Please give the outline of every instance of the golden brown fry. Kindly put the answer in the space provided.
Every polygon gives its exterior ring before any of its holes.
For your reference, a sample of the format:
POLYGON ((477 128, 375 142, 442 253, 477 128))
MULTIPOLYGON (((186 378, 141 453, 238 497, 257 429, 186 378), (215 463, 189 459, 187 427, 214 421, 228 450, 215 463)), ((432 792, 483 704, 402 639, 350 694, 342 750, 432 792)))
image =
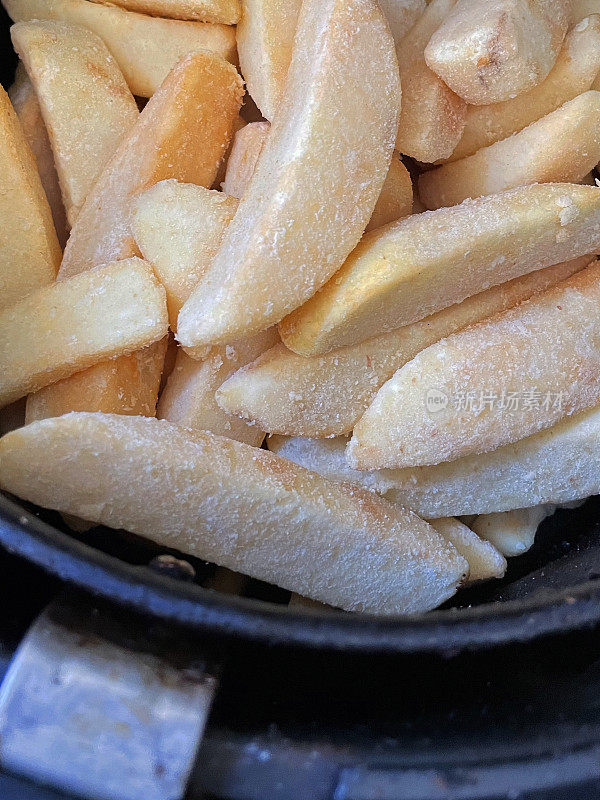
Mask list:
POLYGON ((49 205, 38 174, 34 157, 26 141, 16 114, 5 91, 0 86, 0 309, 13 304, 32 291, 53 281, 60 261, 61 255, 49 205))
POLYGON ((341 608, 383 614, 411 613, 434 607, 453 594, 468 570, 468 564, 433 528, 413 514, 356 487, 331 483, 266 451, 208 433, 190 431, 156 419, 97 414, 76 413, 37 422, 0 439, 0 483, 4 489, 30 501, 148 537, 160 543, 341 608))
POLYGON ((597 309, 600 298, 600 262, 596 262, 557 286, 508 311, 432 345, 399 370, 381 389, 355 428, 348 450, 349 463, 360 469, 428 465, 490 451, 549 427, 565 417, 600 403, 600 332, 597 309), (460 397, 474 398, 461 404, 460 397))
POLYGON ((408 324, 494 285, 561 261, 595 251, 600 245, 600 191, 595 187, 566 184, 545 184, 521 187, 474 200, 464 201, 461 205, 409 217, 384 229, 367 234, 341 269, 320 292, 280 324, 281 338, 288 347, 303 355, 313 355, 362 341, 376 334, 408 324))
POLYGON ((262 443, 265 434, 259 427, 224 412, 216 403, 215 391, 233 372, 253 360, 276 343, 278 337, 276 328, 272 328, 234 344, 213 348, 205 360, 200 362, 193 360, 180 350, 177 356, 175 367, 160 398, 157 416, 184 427, 208 431, 258 447, 262 443))
POLYGON ((149 265, 138 258, 109 264, 63 282, 58 282, 37 290, 13 306, 0 312, 0 405, 5 405, 28 393, 113 356, 134 351, 161 339, 167 331, 166 301, 164 291, 152 273, 149 265))
POLYGON ((313 294, 339 267, 361 236, 381 190, 392 153, 400 91, 393 41, 375 0, 304 0, 285 95, 250 184, 211 267, 180 312, 178 323, 179 343, 190 348, 226 343, 271 326, 313 294))
POLYGON ((139 195, 132 203, 132 229, 134 238, 144 258, 152 264, 159 279, 166 289, 171 329, 176 330, 178 312, 211 262, 220 245, 222 237, 238 206, 237 200, 221 192, 213 191, 191 184, 179 183, 175 180, 162 181, 139 195))
POLYGON ((506 309, 563 280, 591 262, 591 255, 537 271, 489 289, 413 324, 368 340, 357 345, 332 351, 324 355, 305 358, 278 344, 251 364, 231 376, 216 392, 217 402, 225 411, 255 422, 267 431, 295 436, 326 437, 350 432, 365 411, 383 383, 421 350, 448 335, 506 309))
POLYGON ((425 59, 429 67, 456 93, 470 104, 481 105, 508 100, 538 84, 546 78, 556 59, 566 33, 572 0, 459 0, 436 32, 432 36, 425 50, 425 59))
POLYGON ((410 175, 397 153, 394 153, 380 194, 366 229, 367 232, 391 223, 411 214, 413 198, 412 183, 410 175))
POLYGON ((34 89, 23 65, 20 61, 17 67, 14 83, 9 90, 9 96, 22 128, 26 140, 34 156, 42 185, 50 207, 54 224, 60 247, 63 248, 68 237, 69 230, 51 146, 34 89))
POLYGON ((82 26, 89 29, 102 38, 118 64, 133 94, 149 98, 155 93, 176 63, 191 52, 206 51, 231 61, 235 61, 235 29, 229 26, 163 19, 123 10, 112 5, 106 5, 85 0, 2 0, 7 11, 14 22, 41 19, 58 20, 82 26))
POLYGON ((467 199, 495 193, 521 185, 552 182, 579 183, 600 160, 600 92, 589 91, 569 101, 555 111, 508 138, 480 150, 471 156, 439 167, 422 174, 419 179, 419 196, 430 210, 458 204, 467 199))
POLYGON ((18 23, 11 28, 13 46, 22 59, 35 88, 53 151, 68 220, 72 226, 92 186, 124 137, 128 135, 139 115, 136 103, 115 61, 100 38, 84 27, 47 20, 18 23))
POLYGON ((235 135, 222 187, 224 192, 232 197, 241 199, 248 186, 256 168, 257 163, 267 138, 270 128, 270 122, 254 122, 247 125, 235 135))
POLYGON ((419 20, 397 47, 402 89, 402 105, 399 120, 396 147, 398 151, 424 162, 432 162, 450 156, 460 139, 464 126, 467 107, 465 102, 455 94, 428 67, 424 58, 424 50, 431 36, 443 21, 454 5, 455 0, 433 0, 419 20))
POLYGON ((554 66, 545 80, 532 89, 504 102, 483 106, 468 106, 465 127, 461 139, 449 160, 454 160, 471 155, 481 148, 508 137, 556 109, 579 94, 590 89, 600 69, 600 16, 596 15, 584 20, 568 33, 554 66))
MULTIPOLYGON (((240 0, 115 0, 112 4, 128 10, 148 14, 155 17, 168 18, 182 20, 191 20, 210 23, 219 23, 227 25, 235 25, 240 17, 240 0)), ((98 2, 102 2, 108 4, 107 0, 94 0, 98 2)))
POLYGON ((249 92, 262 114, 267 120, 272 121, 282 96, 292 55, 292 49, 302 0, 242 0, 243 13, 236 30, 237 45, 241 70, 246 81, 249 92))
POLYGON ((110 413, 151 416, 155 415, 161 372, 164 364, 167 339, 165 337, 159 341, 134 353, 130 356, 114 358, 97 364, 29 395, 26 408, 26 424, 43 418, 60 416, 71 411, 95 411, 110 413))

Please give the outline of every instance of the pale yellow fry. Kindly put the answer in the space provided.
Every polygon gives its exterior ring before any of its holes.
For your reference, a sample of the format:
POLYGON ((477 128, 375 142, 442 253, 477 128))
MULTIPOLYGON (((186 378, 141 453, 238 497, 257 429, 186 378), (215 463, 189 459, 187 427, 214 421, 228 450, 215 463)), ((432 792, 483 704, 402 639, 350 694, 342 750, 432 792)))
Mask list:
POLYGON ((132 230, 136 243, 145 259, 152 263, 156 274, 166 290, 171 329, 176 330, 178 312, 211 262, 220 245, 225 229, 233 217, 238 205, 237 200, 221 192, 213 191, 191 184, 178 183, 175 179, 160 182, 135 198, 132 205, 132 230))
POLYGON ((155 416, 161 373, 165 359, 167 339, 165 337, 156 343, 137 351, 130 356, 114 358, 97 364, 27 396, 26 423, 45 418, 60 416, 71 411, 96 411, 111 413, 150 416, 155 416))
POLYGON ((61 253, 53 223, 51 211, 38 174, 35 159, 28 145, 16 114, 5 91, 0 86, 0 308, 13 304, 32 291, 53 281, 60 262, 61 253))
POLYGON ((477 516, 473 522, 471 527, 478 535, 492 543, 503 554, 508 557, 518 556, 529 550, 533 545, 538 527, 543 520, 554 513, 556 506, 551 504, 481 515, 477 516))
POLYGON ((473 200, 466 200, 460 205, 409 217, 386 228, 367 234, 341 269, 318 294, 280 324, 280 333, 285 344, 299 354, 312 355, 359 342, 379 333, 411 323, 487 288, 535 270, 597 250, 600 245, 600 191, 594 187, 569 184, 545 184, 521 187, 473 200))
POLYGON ((469 565, 469 571, 468 584, 490 579, 504 577, 507 565, 504 555, 488 540, 482 538, 474 531, 453 517, 446 517, 429 521, 431 525, 466 559, 469 565))
MULTIPOLYGON (((278 436, 272 436, 267 439, 269 449, 278 455, 334 481, 341 481, 357 484, 371 491, 386 492, 393 483, 385 474, 392 471, 383 471, 379 473, 360 472, 352 469, 348 466, 345 456, 346 439, 341 437, 326 439, 289 438, 278 436)), ((469 563, 469 582, 502 576, 506 568, 506 561, 498 551, 488 542, 484 542, 472 531, 460 522, 451 517, 430 520, 430 524, 448 541, 452 544, 469 563)), ((389 492, 389 499, 393 498, 393 487, 389 492)))
MULTIPOLYGON (((234 25, 239 21, 241 9, 239 0, 116 0, 111 4, 133 11, 144 13, 156 17, 169 18, 181 20, 191 20, 210 23, 219 23, 227 25, 234 25)), ((108 4, 107 0, 94 0, 98 2, 102 2, 108 4)))
POLYGON ((409 613, 433 608, 453 594, 468 570, 468 563, 427 524, 414 515, 356 487, 333 483, 262 450, 205 432, 189 431, 157 419, 96 414, 75 413, 41 421, 9 434, 0 440, 0 482, 4 489, 36 503, 136 533, 170 547, 347 610, 386 614, 409 613))
POLYGON ((473 454, 487 452, 551 426, 561 419, 600 402, 600 330, 597 310, 600 297, 600 262, 596 262, 557 286, 508 311, 432 345, 399 370, 381 389, 355 428, 347 454, 353 466, 364 469, 435 464, 473 454), (462 405, 455 399, 470 393, 477 399, 462 405), (505 399, 522 398, 516 410, 505 399), (499 398, 494 401, 480 399, 491 394, 499 398))
POLYGON ((258 447, 262 443, 265 434, 259 427, 224 412, 216 403, 215 392, 219 387, 233 372, 256 358, 267 349, 273 346, 278 339, 276 328, 272 328, 234 344, 212 348, 206 359, 200 362, 192 359, 180 350, 177 356, 175 367, 160 398, 157 416, 184 427, 208 431, 258 447))
POLYGON ((325 437, 350 432, 362 415, 383 383, 421 350, 448 335, 506 309, 563 280, 590 263, 591 256, 584 257, 543 269, 491 288, 420 321, 353 346, 336 350, 321 356, 301 357, 279 343, 250 365, 234 374, 217 391, 217 401, 224 410, 255 422, 265 430, 294 436, 325 437))
POLYGON ((292 55, 293 44, 302 0, 242 0, 242 15, 236 30, 237 45, 241 69, 249 92, 262 114, 267 120, 272 121, 281 100, 292 55))
POLYGON ((424 50, 431 36, 443 21, 454 5, 455 0, 433 0, 411 30, 398 45, 397 50, 402 86, 402 105, 399 120, 396 147, 398 151, 424 162, 432 162, 449 156, 459 142, 464 127, 467 108, 466 103, 430 70, 424 59, 424 50))
POLYGON ((24 395, 112 356, 133 351, 150 344, 165 336, 167 331, 166 301, 164 291, 152 273, 149 265, 138 258, 112 263, 63 282, 58 282, 37 290, 13 306, 0 311, 0 404, 5 405, 24 395))
POLYGON ((259 158, 270 130, 270 124, 266 122, 254 122, 247 125, 235 134, 231 151, 229 157, 222 187, 223 191, 232 197, 241 199, 247 188, 254 173, 259 158))
POLYGON ((22 59, 35 88, 52 147, 69 224, 73 225, 90 189, 124 137, 128 135, 139 115, 136 103, 115 61, 101 39, 90 31, 79 26, 53 21, 35 21, 15 24, 11 29, 13 46, 22 59))
POLYGON ((225 179, 226 170, 233 146, 236 133, 248 125, 245 119, 239 113, 234 123, 234 133, 230 141, 229 145, 225 154, 221 160, 213 185, 214 189, 218 190, 222 188, 222 184, 225 179))
POLYGON ((397 153, 394 153, 380 194, 368 224, 365 231, 373 230, 412 214, 413 197, 411 176, 397 153))
POLYGON ((428 65, 450 88, 470 104, 481 105, 507 100, 533 87, 545 79, 554 64, 566 33, 572 0, 458 0, 454 8, 431 38, 425 50, 425 58, 428 65))
POLYGON ((178 315, 178 341, 187 347, 226 343, 269 327, 307 299, 339 268, 362 234, 380 193, 392 154, 400 92, 393 41, 376 0, 304 0, 285 93, 253 177, 213 263, 178 315))
POLYGON ((398 45, 411 29, 426 9, 426 4, 425 0, 380 0, 381 7, 390 27, 395 42, 398 45))
POLYGON ((46 19, 59 20, 88 28, 102 38, 117 62, 133 94, 145 97, 151 97, 177 62, 191 52, 206 51, 231 61, 235 60, 235 29, 229 26, 163 19, 123 10, 112 5, 106 5, 84 0, 3 0, 3 4, 13 21, 28 21, 34 19, 46 19))
POLYGON ((508 138, 480 150, 471 156, 439 167, 422 174, 419 179, 419 196, 430 210, 458 204, 467 199, 495 193, 521 185, 551 182, 580 182, 600 160, 600 92, 588 91, 567 102, 563 106, 508 138))
POLYGON ((432 466, 366 471, 352 470, 346 459, 346 438, 315 439, 274 436, 267 438, 268 447, 280 455, 334 480, 351 481, 381 494, 391 501, 413 509, 424 518, 486 514, 549 503, 563 504, 579 500, 600 492, 600 409, 596 407, 531 436, 488 453, 466 457, 432 466))
POLYGON ((565 102, 590 89, 600 69, 600 16, 596 15, 584 20, 568 33, 554 66, 544 81, 530 90, 504 102, 481 106, 468 106, 465 126, 462 137, 449 160, 454 160, 471 155, 481 148, 503 139, 520 130, 561 106, 565 102))
POLYGON ((60 278, 69 277, 106 260, 121 258, 136 254, 137 250, 131 230, 131 206, 133 194, 168 177, 208 187, 212 185, 221 159, 229 142, 242 99, 242 82, 234 67, 223 60, 208 54, 198 53, 185 58, 175 67, 159 90, 146 105, 134 126, 102 173, 85 203, 72 230, 64 255, 59 274, 60 278))
POLYGON ((20 61, 16 69, 15 81, 9 90, 9 96, 22 128, 26 140, 34 156, 43 188, 51 210, 54 225, 60 246, 64 247, 68 236, 69 230, 51 146, 34 89, 23 65, 20 61))

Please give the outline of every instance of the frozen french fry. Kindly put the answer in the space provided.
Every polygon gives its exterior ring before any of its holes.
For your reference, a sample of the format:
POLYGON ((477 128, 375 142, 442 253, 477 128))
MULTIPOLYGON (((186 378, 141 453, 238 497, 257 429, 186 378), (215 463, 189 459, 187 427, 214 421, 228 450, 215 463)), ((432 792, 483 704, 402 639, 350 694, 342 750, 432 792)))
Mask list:
POLYGON ((69 277, 106 260, 128 257, 138 252, 132 234, 130 206, 135 193, 166 178, 174 178, 207 187, 212 185, 222 156, 229 142, 242 99, 242 82, 234 67, 223 60, 209 54, 198 53, 185 58, 175 67, 159 90, 149 101, 133 127, 103 171, 81 210, 68 242, 60 269, 59 278, 69 277))
POLYGON ((177 318, 180 309, 210 264, 220 245, 224 232, 234 215, 238 205, 237 200, 222 193, 191 184, 180 183, 175 180, 165 180, 144 191, 132 203, 132 230, 136 243, 145 259, 152 263, 156 274, 166 291, 171 330, 176 330, 177 318))
POLYGON ((241 199, 248 186, 256 168, 257 163, 267 138, 271 125, 267 122, 254 122, 247 125, 236 133, 228 161, 222 188, 225 193, 233 197, 241 199))
POLYGON ((262 443, 265 434, 259 427, 224 412, 216 403, 215 391, 233 372, 256 358, 263 352, 274 345, 278 338, 276 327, 272 328, 231 345, 219 346, 212 349, 204 361, 194 361, 181 350, 178 353, 174 369, 169 378, 160 399, 157 416, 184 427, 200 430, 205 430, 258 447, 262 443))
POLYGON ((344 609, 384 614, 412 613, 432 608, 453 594, 468 570, 468 564, 433 528, 413 514, 358 488, 333 483, 265 451, 205 432, 193 432, 153 418, 75 413, 40 421, 4 436, 0 442, 0 483, 4 489, 40 505, 134 532, 167 546, 344 609))
POLYGON ((53 222, 51 211, 38 173, 34 157, 28 145, 16 114, 5 91, 0 86, 0 309, 13 304, 32 291, 53 281, 60 262, 61 253, 53 222))
POLYGON ((429 522, 467 561, 469 565, 468 583, 503 577, 507 566, 505 557, 490 541, 480 537, 477 533, 453 517, 434 519, 429 522))
POLYGON ((166 294, 152 273, 150 266, 138 258, 108 264, 66 281, 57 282, 37 290, 16 304, 0 311, 0 405, 5 405, 28 393, 113 356, 134 351, 161 339, 167 333, 166 294))
POLYGON ((22 128, 26 140, 34 156, 41 182, 50 207, 54 224, 60 247, 63 248, 68 237, 69 229, 54 161, 54 157, 35 91, 22 63, 18 63, 15 80, 9 91, 9 96, 22 128))
POLYGON ((390 27, 396 45, 398 45, 411 29, 426 9, 426 4, 425 0, 380 0, 381 7, 390 27))
POLYGON ((591 255, 540 270, 491 288, 420 321, 353 346, 342 348, 320 356, 307 357, 299 356, 281 344, 276 345, 255 361, 232 375, 217 391, 217 401, 224 410, 254 422, 264 430, 295 436, 326 437, 350 432, 365 411, 381 386, 400 367, 409 361, 421 350, 448 335, 506 309, 563 280, 591 262, 591 255))
MULTIPOLYGON (((379 473, 361 472, 352 469, 348 466, 345 456, 346 439, 340 437, 321 440, 278 436, 270 436, 267 440, 269 450, 284 458, 332 480, 353 483, 372 491, 376 491, 385 494, 389 490, 389 499, 393 499, 393 477, 386 478, 386 472, 393 476, 393 471, 385 470, 379 473)), ((474 532, 452 517, 432 519, 430 523, 446 540, 450 542, 469 563, 469 582, 502 576, 506 568, 506 560, 489 542, 481 540, 474 532)))
POLYGON ((362 234, 381 190, 392 154, 401 92, 392 37, 375 0, 304 0, 285 92, 253 177, 211 266, 179 313, 177 336, 186 349, 225 343, 268 328, 307 299, 339 268, 362 234))
POLYGON ((241 70, 244 77, 250 94, 263 115, 268 120, 272 122, 281 99, 291 59, 295 33, 302 0, 242 0, 242 15, 236 29, 237 45, 241 70))
POLYGON ((424 162, 432 162, 450 156, 460 139, 464 127, 467 108, 466 103, 429 69, 424 58, 424 50, 432 35, 454 6, 455 0, 433 0, 411 30, 398 45, 397 53, 400 70, 402 90, 402 104, 399 119, 396 146, 400 152, 424 162))
POLYGON ((111 4, 104 4, 82 0, 3 0, 3 4, 13 21, 27 21, 35 19, 57 20, 74 24, 90 29, 102 39, 117 62, 133 94, 145 97, 151 97, 178 61, 191 52, 206 51, 231 61, 235 60, 235 29, 229 26, 165 19, 124 10, 111 4))
POLYGON ((590 266, 558 285, 514 308, 430 346, 399 370, 381 389, 355 428, 348 450, 349 463, 361 469, 435 464, 473 454, 488 452, 551 426, 565 417, 600 403, 600 331, 597 308, 600 297, 600 262, 595 261, 590 266))
POLYGON ((567 102, 563 106, 508 138, 480 150, 468 157, 439 167, 422 174, 419 179, 419 196, 429 210, 458 204, 467 199, 495 193, 522 185, 553 182, 579 183, 600 160, 600 92, 588 91, 567 102))
POLYGON ((391 223, 411 214, 413 198, 412 185, 410 174, 402 162, 398 154, 394 153, 380 194, 368 224, 365 230, 370 231, 391 223))
POLYGON ((470 104, 481 105, 507 100, 533 87, 545 79, 554 64, 566 33, 572 0, 458 0, 454 8, 431 38, 425 50, 425 58, 428 65, 451 89, 470 104))
POLYGON ((240 0, 115 0, 114 5, 128 10, 150 15, 154 17, 183 20, 191 20, 210 23, 218 23, 226 25, 234 25, 239 21, 241 11, 240 0))
POLYGON ((26 407, 26 423, 45 418, 60 416, 71 411, 95 411, 110 413, 151 416, 155 415, 162 369, 164 364, 167 340, 166 336, 156 343, 138 350, 130 356, 114 358, 97 364, 29 395, 26 407))
POLYGON ((539 506, 481 515, 477 516, 471 527, 480 536, 490 542, 502 553, 507 557, 513 557, 521 555, 532 547, 538 527, 544 519, 554 513, 556 506, 552 504, 544 504, 539 506))
POLYGON ((213 185, 214 189, 219 190, 222 188, 222 184, 225 179, 227 166, 231 153, 237 132, 243 129, 248 124, 239 113, 233 125, 233 133, 228 147, 220 163, 213 185))
POLYGON ((134 126, 139 114, 136 103, 115 61, 101 39, 89 30, 76 25, 47 20, 17 23, 10 29, 13 45, 23 62, 34 85, 52 147, 68 221, 72 227, 92 186, 122 140, 134 126))
POLYGON ((302 355, 313 355, 360 342, 377 334, 411 323, 487 288, 544 267, 597 250, 600 244, 600 191, 595 187, 567 184, 541 184, 522 187, 464 202, 460 205, 409 217, 383 229, 366 234, 338 273, 310 301, 280 323, 280 333, 286 346, 302 355))
POLYGON ((600 16, 595 15, 583 20, 567 34, 563 46, 551 71, 544 81, 528 91, 506 101, 483 106, 468 106, 465 127, 460 140, 449 160, 463 158, 497 141, 502 140, 555 110, 569 100, 590 89, 600 69, 600 16))
POLYGON ((362 471, 351 469, 346 458, 346 438, 313 439, 294 437, 271 436, 267 438, 268 447, 279 455, 333 480, 352 482, 379 493, 391 501, 413 509, 424 518, 488 514, 550 503, 567 504, 600 492, 600 408, 596 407, 574 417, 568 418, 548 429, 491 452, 424 467, 362 471))

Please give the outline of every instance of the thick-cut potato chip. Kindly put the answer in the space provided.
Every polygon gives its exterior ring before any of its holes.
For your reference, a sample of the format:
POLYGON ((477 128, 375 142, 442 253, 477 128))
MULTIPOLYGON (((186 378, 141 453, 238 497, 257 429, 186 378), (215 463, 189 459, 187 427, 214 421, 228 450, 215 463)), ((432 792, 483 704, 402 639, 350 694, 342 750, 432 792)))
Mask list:
POLYGON ((424 50, 431 36, 443 21, 454 5, 455 0, 433 0, 408 34, 398 45, 397 52, 400 69, 402 90, 402 105, 399 120, 396 147, 400 152, 424 162, 432 162, 450 156, 460 139, 464 127, 467 108, 466 103, 430 70, 424 59, 424 50))
POLYGON ((177 336, 185 347, 224 344, 269 327, 307 299, 339 268, 362 234, 381 190, 392 154, 400 96, 400 87, 392 36, 375 0, 304 0, 285 93, 253 177, 213 263, 179 314, 177 336))
MULTIPOLYGON (((156 17, 167 18, 234 25, 238 22, 241 13, 240 0, 114 0, 113 4, 131 11, 135 11, 156 17)), ((101 3, 107 0, 94 0, 101 3)))
POLYGON ((267 439, 268 447, 278 454, 331 479, 349 481, 381 494, 391 501, 413 509, 423 518, 487 514, 548 503, 565 504, 600 493, 600 408, 596 407, 531 436, 488 453, 466 457, 432 466, 368 471, 357 471, 349 467, 346 457, 346 437, 315 439, 273 436, 267 439))
POLYGON ((480 150, 471 156, 439 167, 422 174, 419 179, 419 196, 430 210, 459 204, 466 199, 495 193, 525 184, 556 182, 579 183, 600 160, 600 92, 588 91, 567 102, 563 106, 508 138, 480 150))
POLYGON ((600 323, 598 312, 600 297, 600 262, 596 262, 557 286, 489 320, 455 334, 428 348, 399 370, 381 389, 355 428, 348 450, 349 463, 360 469, 425 465, 449 461, 468 455, 487 452, 551 426, 564 417, 579 412, 600 402, 600 323))
POLYGON ((26 407, 26 424, 44 418, 60 416, 71 411, 95 411, 110 413, 151 416, 155 416, 161 374, 165 360, 167 336, 156 343, 142 349, 127 357, 118 357, 102 362, 29 395, 26 407))
POLYGON ((530 90, 504 102, 481 106, 468 106, 465 125, 461 139, 451 156, 450 161, 469 156, 481 148, 508 137, 556 109, 579 94, 591 88, 600 69, 600 16, 595 15, 585 19, 568 33, 554 66, 545 80, 530 90))
POLYGON ((51 211, 38 174, 35 159, 27 143, 16 114, 5 91, 0 86, 0 309, 18 301, 32 291, 53 281, 61 259, 61 253, 53 223, 51 211))
POLYGON ((269 121, 273 120, 281 99, 291 59, 294 40, 302 0, 242 0, 242 15, 236 30, 237 45, 241 69, 249 92, 264 117, 269 121))
POLYGON ((259 447, 264 438, 264 433, 259 427, 224 412, 216 403, 215 391, 233 372, 256 358, 263 352, 274 345, 278 338, 276 327, 272 328, 231 345, 219 346, 212 349, 204 361, 199 362, 192 359, 180 350, 177 356, 175 367, 160 398, 157 416, 184 427, 207 431, 259 447))
POLYGON ((205 432, 190 431, 153 418, 81 413, 76 413, 40 421, 5 436, 0 441, 0 483, 4 489, 33 502, 145 536, 157 542, 313 598, 349 610, 386 614, 411 613, 435 607, 455 592, 468 570, 468 564, 433 528, 413 514, 359 488, 335 484, 263 450, 205 432))
POLYGON ((237 200, 222 193, 191 184, 180 183, 175 180, 165 180, 146 190, 132 202, 132 230, 136 243, 145 259, 152 263, 156 274, 166 290, 171 330, 176 330, 178 312, 211 262, 220 245, 225 229, 233 217, 238 205, 237 200))
POLYGON ((425 50, 425 58, 428 65, 451 89, 470 104, 481 105, 507 100, 531 88, 545 79, 554 64, 566 33, 572 0, 458 0, 454 8, 431 38, 425 50))
POLYGON ((397 153, 394 153, 380 194, 368 224, 365 230, 370 231, 391 223, 411 214, 413 200, 412 183, 410 175, 397 153))
POLYGON ((285 344, 299 354, 312 355, 360 342, 377 334, 411 323, 487 288, 535 270, 595 251, 600 245, 600 191, 595 187, 566 184, 542 184, 522 187, 464 202, 460 205, 406 218, 397 223, 366 235, 338 273, 309 301, 280 324, 280 333, 285 344))
POLYGON ((137 251, 131 230, 130 206, 135 193, 166 178, 173 178, 208 187, 212 185, 220 162, 231 137, 243 94, 242 82, 234 67, 225 61, 208 54, 198 53, 185 58, 175 67, 159 90, 146 105, 134 126, 100 176, 79 215, 66 248, 58 278, 69 277, 104 261, 136 255, 137 251))
POLYGON ((124 137, 128 135, 139 115, 136 103, 115 61, 101 39, 89 30, 76 25, 47 20, 17 23, 11 29, 12 44, 21 58, 35 87, 45 124, 51 143, 69 224, 73 225, 90 189, 124 137))
POLYGON ((235 29, 229 26, 163 19, 123 10, 112 5, 80 0, 3 0, 3 5, 14 22, 38 19, 59 20, 88 28, 102 38, 117 62, 133 94, 144 97, 151 97, 156 91, 178 61, 191 52, 206 51, 231 61, 235 61, 235 29))
POLYGON ((35 91, 23 65, 20 61, 17 67, 14 83, 9 90, 9 96, 22 128, 26 140, 34 156, 44 191, 50 207, 54 224, 60 247, 63 248, 68 237, 69 229, 54 161, 54 157, 35 91))
POLYGON ((301 357, 280 343, 227 380, 217 391, 217 401, 224 410, 254 422, 267 431, 295 436, 326 437, 350 432, 365 411, 381 386, 396 370, 414 357, 421 350, 448 335, 506 309, 563 280, 591 262, 591 255, 534 272, 487 290, 413 324, 368 340, 357 345, 336 350, 321 356, 301 357))
POLYGON ((254 122, 247 125, 236 133, 228 160, 222 188, 225 193, 233 197, 241 199, 246 190, 255 171, 258 160, 263 148, 270 130, 270 122, 254 122))
POLYGON ((113 356, 134 351, 161 339, 167 332, 166 294, 152 273, 150 265, 135 258, 109 264, 66 281, 61 281, 37 290, 13 306, 0 311, 0 405, 5 405, 28 393, 113 356))

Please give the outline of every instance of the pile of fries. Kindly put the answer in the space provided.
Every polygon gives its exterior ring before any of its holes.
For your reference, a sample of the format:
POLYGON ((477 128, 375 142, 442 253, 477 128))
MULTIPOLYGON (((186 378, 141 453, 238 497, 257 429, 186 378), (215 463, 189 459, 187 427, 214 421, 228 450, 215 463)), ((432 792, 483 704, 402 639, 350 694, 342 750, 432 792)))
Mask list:
POLYGON ((101 524, 128 531, 293 592, 293 602, 315 601, 346 610, 389 615, 427 611, 447 600, 464 584, 503 576, 507 558, 530 548, 539 522, 556 508, 600 492, 600 262, 600 184, 593 173, 600 159, 600 0, 191 0, 2 0, 13 22, 12 40, 19 62, 13 87, 0 93, 0 446, 0 483, 7 492, 63 514, 70 525, 101 524))

